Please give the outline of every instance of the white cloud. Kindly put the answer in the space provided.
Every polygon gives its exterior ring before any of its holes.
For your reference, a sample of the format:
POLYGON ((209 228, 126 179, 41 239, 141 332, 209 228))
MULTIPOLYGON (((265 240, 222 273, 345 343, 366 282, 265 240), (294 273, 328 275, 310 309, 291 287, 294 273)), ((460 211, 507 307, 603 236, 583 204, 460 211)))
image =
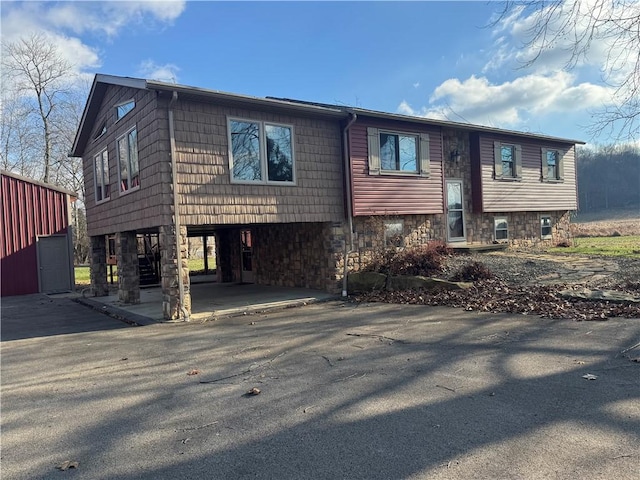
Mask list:
POLYGON ((550 2, 541 8, 527 9, 523 7, 513 8, 505 18, 498 19, 493 31, 497 44, 485 66, 483 72, 490 72, 505 67, 511 68, 527 64, 533 60, 532 68, 538 73, 550 73, 570 66, 579 68, 597 68, 613 81, 624 77, 634 66, 637 53, 634 48, 629 48, 628 39, 637 41, 637 20, 640 16, 640 3, 636 0, 623 0, 615 2, 598 0, 564 0, 559 7, 555 2, 550 2), (537 28, 542 18, 546 27, 544 39, 533 40, 532 34, 537 28))
POLYGON ((3 2, 1 19, 3 42, 13 42, 37 33, 43 35, 57 47, 61 55, 75 67, 77 73, 97 69, 100 65, 100 53, 98 49, 88 44, 86 38, 81 38, 82 35, 101 35, 109 38, 114 36, 130 25, 142 25, 147 28, 170 24, 182 14, 186 5, 186 1, 109 1, 107 2, 25 2, 19 3, 3 2))
POLYGON ((492 84, 488 78, 472 76, 463 81, 453 78, 445 81, 435 89, 429 100, 429 105, 415 109, 404 101, 398 106, 398 113, 474 123, 511 128, 519 126, 532 116, 540 116, 556 112, 573 112, 611 105, 614 92, 611 88, 587 83, 576 83, 576 77, 566 72, 557 72, 550 75, 532 74, 499 84, 492 84))
POLYGON ((180 69, 176 65, 170 64, 159 65, 151 60, 145 60, 140 65, 138 69, 138 75, 146 79, 172 83, 177 83, 177 73, 180 69))
POLYGON ((420 86, 420 82, 416 82, 412 84, 414 88, 419 88, 420 86))

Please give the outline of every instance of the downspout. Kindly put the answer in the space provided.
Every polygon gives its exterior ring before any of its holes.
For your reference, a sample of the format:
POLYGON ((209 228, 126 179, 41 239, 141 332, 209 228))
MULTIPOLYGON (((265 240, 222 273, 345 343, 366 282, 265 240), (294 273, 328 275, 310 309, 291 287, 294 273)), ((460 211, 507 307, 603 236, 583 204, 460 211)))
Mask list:
POLYGON ((343 278, 342 297, 347 297, 348 293, 347 287, 348 267, 348 255, 354 251, 353 242, 353 223, 352 200, 351 174, 350 161, 350 153, 348 139, 348 130, 357 121, 357 115, 350 111, 350 119, 343 130, 343 152, 344 160, 345 182, 345 187, 347 214, 347 221, 349 232, 348 244, 345 239, 344 248, 344 257, 343 278))
POLYGON ((177 101, 178 97, 177 91, 173 91, 171 100, 168 105, 168 114, 170 145, 170 154, 172 173, 172 177, 174 216, 174 222, 176 234, 176 249, 178 268, 179 307, 184 321, 189 321, 189 315, 184 305, 185 292, 182 277, 182 264, 181 249, 179 244, 180 240, 180 227, 179 202, 178 189, 176 157, 175 136, 174 125, 173 107, 177 101))

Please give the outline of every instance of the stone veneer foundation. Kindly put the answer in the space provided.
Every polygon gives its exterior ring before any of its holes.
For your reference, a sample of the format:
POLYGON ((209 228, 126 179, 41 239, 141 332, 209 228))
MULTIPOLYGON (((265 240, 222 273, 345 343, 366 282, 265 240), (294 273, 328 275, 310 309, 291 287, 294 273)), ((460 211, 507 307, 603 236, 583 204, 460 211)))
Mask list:
POLYGON ((191 312, 190 283, 187 256, 188 247, 187 236, 187 230, 186 226, 181 227, 178 235, 174 225, 160 226, 159 233, 161 260, 161 281, 163 305, 163 317, 167 320, 174 320, 182 318, 181 310, 182 306, 189 316, 191 312), (180 281, 182 281, 184 292, 184 304, 180 306, 180 281))
POLYGON ((93 236, 90 238, 91 246, 90 273, 90 278, 94 296, 107 296, 109 292, 107 277, 107 262, 106 237, 102 235, 100 236, 93 236))
POLYGON ((118 296, 119 300, 126 304, 136 304, 140 302, 139 267, 137 248, 137 237, 135 231, 130 231, 116 233, 115 239, 116 243, 116 253, 118 268, 118 296))

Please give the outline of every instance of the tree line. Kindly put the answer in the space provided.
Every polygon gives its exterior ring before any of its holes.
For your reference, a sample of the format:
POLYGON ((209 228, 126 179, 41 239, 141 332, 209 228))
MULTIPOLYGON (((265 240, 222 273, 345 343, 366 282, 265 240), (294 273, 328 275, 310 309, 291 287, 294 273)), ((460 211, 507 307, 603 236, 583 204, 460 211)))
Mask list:
POLYGON ((640 208, 640 151, 637 147, 629 145, 621 146, 608 146, 593 148, 578 148, 577 155, 577 176, 579 211, 587 212, 607 210, 640 208))

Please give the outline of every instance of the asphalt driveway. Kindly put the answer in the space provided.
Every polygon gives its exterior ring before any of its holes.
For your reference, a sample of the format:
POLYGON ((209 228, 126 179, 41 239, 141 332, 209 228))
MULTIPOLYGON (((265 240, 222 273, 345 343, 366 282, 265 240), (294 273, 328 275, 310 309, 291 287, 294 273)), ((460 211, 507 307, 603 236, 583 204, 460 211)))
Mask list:
MULTIPOLYGON (((332 302, 262 314, 229 318, 206 324, 162 324, 132 328, 104 316, 118 328, 77 329, 72 333, 43 336, 24 335, 2 342, 2 479, 227 479, 250 478, 279 479, 539 479, 637 479, 640 463, 640 364, 630 360, 640 355, 639 348, 620 353, 640 340, 640 319, 580 323, 523 316, 485 315, 446 308, 332 302), (66 461, 79 461, 77 468, 61 472, 55 467, 66 461), (246 395, 254 387, 260 390, 259 395, 246 395), (582 377, 588 373, 598 377, 593 381, 582 377)), ((64 306, 50 311, 60 315, 64 306)), ((87 317, 97 314, 86 308, 87 317)))

